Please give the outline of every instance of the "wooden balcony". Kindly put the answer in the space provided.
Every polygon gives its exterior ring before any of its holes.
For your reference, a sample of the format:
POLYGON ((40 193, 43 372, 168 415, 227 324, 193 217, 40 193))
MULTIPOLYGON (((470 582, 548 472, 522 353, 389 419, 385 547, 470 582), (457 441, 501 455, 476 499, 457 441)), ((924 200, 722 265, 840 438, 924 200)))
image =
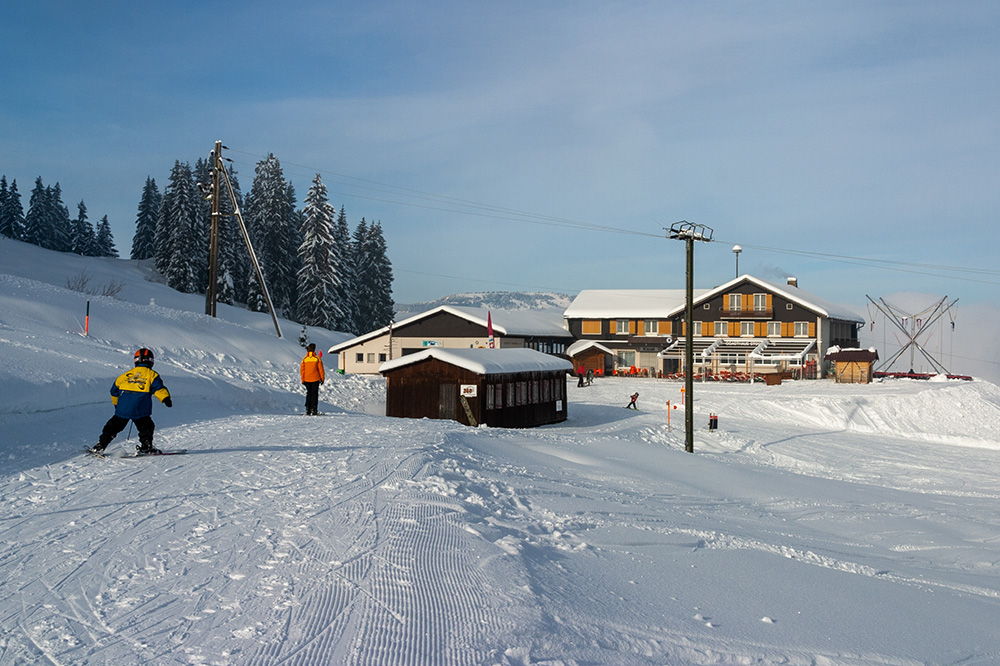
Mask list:
POLYGON ((773 309, 759 310, 737 310, 721 309, 718 311, 720 320, 771 320, 773 317, 773 309))

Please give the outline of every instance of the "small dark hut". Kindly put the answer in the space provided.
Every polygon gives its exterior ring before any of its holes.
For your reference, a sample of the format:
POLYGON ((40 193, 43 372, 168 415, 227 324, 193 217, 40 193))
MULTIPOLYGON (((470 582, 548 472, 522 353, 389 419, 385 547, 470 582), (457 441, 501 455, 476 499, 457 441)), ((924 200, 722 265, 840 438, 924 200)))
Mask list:
POLYGON ((837 383, 871 383, 873 376, 874 364, 879 358, 876 349, 842 349, 834 347, 826 354, 825 359, 834 363, 834 375, 837 383))
POLYGON ((378 371, 386 378, 386 415, 395 417, 449 419, 468 425, 515 428, 532 427, 564 421, 567 417, 566 392, 566 374, 573 370, 569 361, 529 349, 458 349, 432 348, 383 363, 378 371))

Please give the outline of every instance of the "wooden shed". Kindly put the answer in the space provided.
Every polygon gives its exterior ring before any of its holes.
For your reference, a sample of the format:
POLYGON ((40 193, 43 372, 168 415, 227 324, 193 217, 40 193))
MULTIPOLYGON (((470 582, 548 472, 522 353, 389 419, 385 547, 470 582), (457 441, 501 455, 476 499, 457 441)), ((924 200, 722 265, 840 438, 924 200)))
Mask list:
POLYGON ((379 371, 386 379, 386 416, 415 418, 450 419, 467 425, 516 428, 531 427, 564 421, 567 417, 566 392, 566 374, 573 370, 569 361, 530 349, 458 349, 432 348, 381 364, 379 371))
POLYGON ((834 363, 834 375, 837 383, 871 383, 874 372, 874 364, 879 358, 876 349, 841 349, 834 346, 825 356, 826 360, 834 363))

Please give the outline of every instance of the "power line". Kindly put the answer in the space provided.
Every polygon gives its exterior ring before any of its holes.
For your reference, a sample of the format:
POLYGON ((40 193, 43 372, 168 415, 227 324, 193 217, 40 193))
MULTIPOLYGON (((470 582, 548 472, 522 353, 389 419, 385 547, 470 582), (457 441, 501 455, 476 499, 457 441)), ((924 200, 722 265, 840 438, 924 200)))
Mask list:
MULTIPOLYGON (((286 165, 340 179, 339 184, 362 189, 377 194, 384 194, 399 197, 394 199, 343 191, 330 191, 333 195, 415 208, 530 224, 662 239, 666 238, 665 233, 653 233, 542 214, 473 201, 400 186, 291 162, 282 162, 286 165)), ((738 242, 742 248, 812 258, 892 271, 991 285, 1000 285, 1000 281, 977 279, 971 276, 1000 277, 1000 270, 892 260, 774 247, 738 242), (932 271, 940 271, 965 275, 950 275, 932 271)), ((231 152, 261 159, 265 156, 230 148, 231 152)), ((728 244, 730 242, 715 238, 715 242, 728 244)))
MULTIPOLYGON (((928 270, 946 271, 979 275, 993 275, 1000 276, 1000 271, 996 270, 909 262, 815 252, 813 251, 778 248, 741 243, 741 247, 770 252, 794 255, 883 269, 942 278, 958 280, 983 284, 1000 285, 999 281, 983 280, 966 277, 930 272, 928 270)), ((730 241, 720 241, 728 244, 730 241)))

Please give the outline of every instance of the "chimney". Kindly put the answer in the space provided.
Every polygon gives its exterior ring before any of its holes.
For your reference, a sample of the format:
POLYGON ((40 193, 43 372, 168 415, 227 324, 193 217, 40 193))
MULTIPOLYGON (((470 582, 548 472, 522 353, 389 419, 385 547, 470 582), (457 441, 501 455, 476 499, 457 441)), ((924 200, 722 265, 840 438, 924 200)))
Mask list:
POLYGON ((797 278, 793 276, 789 276, 788 278, 787 276, 787 285, 793 287, 798 287, 798 285, 797 278))

